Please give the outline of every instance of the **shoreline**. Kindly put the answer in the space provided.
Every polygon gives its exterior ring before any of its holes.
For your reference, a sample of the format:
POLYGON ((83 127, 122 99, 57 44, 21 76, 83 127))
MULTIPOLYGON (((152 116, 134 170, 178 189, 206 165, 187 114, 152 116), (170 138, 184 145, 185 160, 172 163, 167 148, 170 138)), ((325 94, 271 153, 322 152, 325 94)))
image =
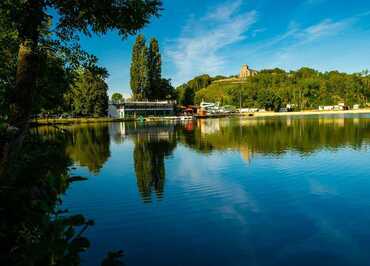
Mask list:
POLYGON ((104 123, 119 122, 123 122, 134 121, 132 120, 128 120, 117 118, 112 118, 104 117, 102 118, 49 118, 33 119, 31 122, 31 126, 52 125, 58 125, 79 124, 85 124, 104 123))
POLYGON ((252 118, 261 117, 266 117, 287 116, 296 116, 317 115, 322 115, 349 114, 365 114, 369 113, 370 115, 370 108, 365 108, 367 109, 350 110, 346 110, 328 111, 322 111, 316 110, 306 111, 288 112, 284 112, 278 113, 280 112, 269 112, 253 113, 253 116, 249 116, 249 113, 241 116, 246 117, 252 118))
MULTIPOLYGON (((271 117, 297 116, 320 115, 352 114, 370 114, 370 107, 365 109, 354 110, 332 111, 320 111, 316 110, 310 111, 286 112, 262 112, 239 114, 239 113, 227 116, 223 116, 223 118, 231 118, 236 117, 252 119, 254 118, 271 117)), ((39 119, 31 121, 31 126, 52 125, 84 124, 105 123, 120 122, 124 122, 137 121, 132 118, 128 119, 118 118, 57 118, 50 118, 48 119, 39 119)), ((147 117, 145 122, 151 122, 155 121, 159 122, 164 121, 178 121, 178 117, 147 117)), ((208 119, 221 118, 216 116, 214 117, 196 118, 199 119, 208 119)))

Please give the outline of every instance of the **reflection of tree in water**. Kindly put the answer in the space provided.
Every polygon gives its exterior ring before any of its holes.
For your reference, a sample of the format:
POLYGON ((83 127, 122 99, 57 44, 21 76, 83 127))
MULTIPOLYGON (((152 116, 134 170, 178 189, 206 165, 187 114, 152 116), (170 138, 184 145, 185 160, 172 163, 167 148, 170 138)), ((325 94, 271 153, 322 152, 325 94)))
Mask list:
POLYGON ((65 192, 71 182, 82 178, 70 177, 69 168, 71 162, 65 153, 65 135, 58 134, 54 129, 52 138, 41 137, 37 134, 27 137, 17 158, 11 162, 9 169, 0 179, 0 225, 1 246, 0 251, 0 265, 79 265, 80 260, 79 253, 85 250, 89 245, 89 241, 80 234, 82 230, 93 224, 81 215, 75 215, 71 216, 59 211, 61 199, 61 195, 65 192))
POLYGON ((254 153, 269 154, 282 154, 289 150, 295 150, 303 154, 307 154, 325 148, 335 149, 344 146, 348 146, 355 149, 361 147, 365 142, 370 140, 370 120, 365 118, 363 119, 356 118, 310 117, 304 118, 247 119, 241 120, 209 120, 204 123, 198 123, 192 132, 184 128, 178 131, 178 138, 180 142, 184 143, 192 148, 204 153, 208 153, 213 150, 223 150, 232 149, 239 150, 245 159, 249 160, 254 153))
MULTIPOLYGON (((71 145, 71 135, 69 131, 56 127, 41 127, 32 129, 31 134, 27 135, 18 155, 12 159, 6 171, 1 175, 0 182, 0 233, 0 265, 53 265, 57 266, 72 265, 81 265, 80 254, 89 248, 90 242, 84 235, 85 231, 95 223, 91 220, 87 220, 82 214, 69 214, 67 210, 61 208, 63 195, 72 182, 86 180, 82 176, 71 176, 70 168, 73 163, 65 152, 67 145, 71 145)), ((109 252, 101 265, 119 265, 123 252, 109 252)), ((98 133, 95 137, 102 137, 98 133)))
POLYGON ((142 196, 145 202, 150 202, 152 193, 154 190, 158 198, 161 198, 163 194, 165 175, 165 165, 164 161, 165 157, 170 155, 176 146, 176 142, 173 136, 173 133, 167 132, 161 132, 163 133, 151 134, 152 135, 138 134, 134 139, 135 144, 133 156, 135 165, 135 169, 137 180, 138 189, 142 196))
POLYGON ((91 125, 87 126, 78 126, 68 129, 71 133, 71 137, 68 142, 66 150, 67 153, 73 161, 80 164, 80 165, 88 167, 89 170, 94 173, 98 173, 105 163, 110 156, 110 139, 108 127, 107 125, 96 125, 92 126, 91 125))
POLYGON ((65 149, 66 153, 74 163, 77 163, 88 168, 92 172, 97 174, 103 166, 110 156, 110 136, 108 128, 108 125, 100 124, 94 125, 79 125, 55 127, 45 126, 34 128, 33 131, 41 135, 45 138, 53 140, 61 140, 60 133, 61 130, 65 132, 62 139, 65 145, 65 149))

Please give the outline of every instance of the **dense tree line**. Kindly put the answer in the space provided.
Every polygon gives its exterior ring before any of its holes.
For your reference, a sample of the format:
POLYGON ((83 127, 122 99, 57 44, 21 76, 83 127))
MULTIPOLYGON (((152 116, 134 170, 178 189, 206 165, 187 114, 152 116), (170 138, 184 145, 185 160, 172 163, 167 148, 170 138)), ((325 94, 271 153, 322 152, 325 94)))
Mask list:
POLYGON ((161 64, 162 64, 158 41, 154 38, 151 39, 148 48, 146 45, 145 37, 142 35, 138 35, 132 50, 132 59, 130 71, 130 84, 134 100, 151 100, 172 99, 174 96, 174 90, 169 79, 163 79, 161 75, 161 64))
POLYGON ((66 110, 72 113, 85 116, 105 116, 107 112, 108 106, 108 87, 104 79, 105 79, 106 73, 95 73, 88 69, 80 69, 77 73, 74 83, 70 90, 64 96, 67 107, 66 110))
POLYGON ((314 109, 321 105, 335 105, 342 102, 349 106, 355 104, 359 104, 365 106, 369 100, 370 94, 370 76, 367 71, 355 74, 348 74, 335 71, 322 73, 309 68, 303 68, 299 70, 287 72, 281 69, 263 70, 256 75, 244 81, 233 80, 216 82, 219 79, 213 79, 207 75, 203 75, 177 88, 178 100, 182 103, 188 104, 201 102, 202 100, 216 102, 227 105, 239 106, 240 101, 243 107, 251 107, 264 108, 268 110, 278 110, 288 104, 294 104, 297 109, 314 109), (198 84, 205 87, 200 88, 190 84, 194 83, 194 80, 198 80, 198 84), (199 79, 205 82, 199 84, 199 79))
MULTIPOLYGON (((105 115, 108 103, 107 92, 108 87, 105 80, 108 75, 105 69, 97 65, 97 58, 81 50, 74 44, 69 47, 57 42, 51 38, 52 32, 49 19, 42 26, 42 30, 39 37, 39 44, 37 48, 37 74, 33 91, 37 96, 30 96, 32 99, 32 106, 29 110, 30 114, 48 113, 51 114, 72 113, 78 115, 84 115, 101 116, 105 115)), ((2 44, 0 50, 0 107, 2 117, 8 117, 15 111, 14 107, 11 103, 21 96, 15 92, 17 84, 16 78, 17 72, 17 64, 19 60, 18 46, 20 45, 20 40, 16 29, 8 25, 3 21, 7 18, 0 15, 0 20, 5 23, 0 23, 0 43, 2 44)), ((28 107, 25 103, 24 107, 28 107)))

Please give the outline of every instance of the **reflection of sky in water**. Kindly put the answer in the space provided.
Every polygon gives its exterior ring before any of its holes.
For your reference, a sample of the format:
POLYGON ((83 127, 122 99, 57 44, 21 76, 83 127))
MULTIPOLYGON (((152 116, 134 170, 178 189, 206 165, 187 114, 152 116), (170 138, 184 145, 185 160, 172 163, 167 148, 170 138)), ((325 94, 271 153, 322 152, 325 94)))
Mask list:
MULTIPOLYGON (((144 203, 138 191, 133 155, 138 140, 132 136, 120 141, 110 141, 110 157, 97 176, 88 174, 84 168, 76 169, 77 173, 90 176, 90 181, 75 184, 67 193, 65 204, 73 212, 81 212, 96 221, 96 225, 87 233, 93 244, 84 261, 88 265, 101 258, 108 250, 124 249, 127 254, 126 261, 129 265, 366 265, 370 260, 369 248, 370 244, 370 156, 368 144, 363 144, 361 148, 354 149, 346 144, 335 149, 331 148, 317 149, 305 155, 291 148, 279 155, 255 152, 250 159, 242 149, 231 148, 204 153, 197 151, 182 142, 178 142, 171 155, 164 158, 165 166, 164 193, 162 198, 152 196, 152 203, 144 203)), ((216 134, 213 130, 205 134, 216 134)))

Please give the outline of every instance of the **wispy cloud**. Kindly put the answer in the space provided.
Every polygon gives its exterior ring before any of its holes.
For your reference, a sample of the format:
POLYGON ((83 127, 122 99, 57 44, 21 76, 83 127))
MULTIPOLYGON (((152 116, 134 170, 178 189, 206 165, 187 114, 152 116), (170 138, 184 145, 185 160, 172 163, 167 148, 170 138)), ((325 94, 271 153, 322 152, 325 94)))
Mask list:
POLYGON ((288 31, 287 37, 287 41, 279 47, 279 46, 272 51, 271 62, 272 65, 284 67, 289 65, 292 66, 298 61, 302 58, 302 51, 308 51, 308 47, 314 44, 323 45, 324 41, 332 42, 336 36, 338 36, 343 33, 347 30, 351 28, 358 18, 352 17, 337 21, 334 21, 330 19, 326 19, 316 24, 311 25, 304 28, 297 26, 288 31))
POLYGON ((181 36, 167 47, 166 52, 176 68, 176 72, 174 77, 176 83, 181 83, 199 74, 206 73, 211 74, 220 74, 227 63, 227 60, 220 51, 224 48, 244 40, 246 31, 256 22, 256 11, 240 12, 242 4, 241 0, 238 1, 227 3, 210 10, 203 17, 196 19, 191 17, 183 29, 181 36))
POLYGON ((316 40, 323 37, 335 35, 350 27, 354 21, 353 22, 353 18, 335 22, 329 19, 324 20, 317 24, 308 27, 300 31, 297 31, 296 36, 298 40, 302 43, 304 43, 316 40))
MULTIPOLYGON (((320 45, 324 43, 331 42, 338 36, 347 32, 355 26, 364 14, 361 14, 339 20, 325 19, 311 25, 303 26, 294 20, 290 22, 285 32, 284 32, 279 35, 265 39, 258 43, 249 44, 243 49, 244 53, 240 57, 253 59, 257 62, 260 61, 259 58, 269 58, 269 60, 263 62, 263 67, 271 68, 278 67, 286 67, 294 65, 292 62, 297 62, 298 58, 298 55, 302 55, 302 51, 306 51, 307 48, 315 44, 320 45)), ((319 47, 321 46, 316 46, 316 51, 320 52, 319 47)))
POLYGON ((289 24, 288 29, 284 33, 272 38, 269 40, 264 40, 262 44, 256 45, 254 51, 269 48, 273 48, 277 51, 279 47, 288 48, 295 47, 310 43, 320 39, 326 37, 334 36, 339 34, 343 31, 349 28, 355 22, 355 18, 348 18, 339 21, 335 21, 328 19, 323 20, 318 23, 304 27, 302 27, 297 23, 293 21, 289 24))

